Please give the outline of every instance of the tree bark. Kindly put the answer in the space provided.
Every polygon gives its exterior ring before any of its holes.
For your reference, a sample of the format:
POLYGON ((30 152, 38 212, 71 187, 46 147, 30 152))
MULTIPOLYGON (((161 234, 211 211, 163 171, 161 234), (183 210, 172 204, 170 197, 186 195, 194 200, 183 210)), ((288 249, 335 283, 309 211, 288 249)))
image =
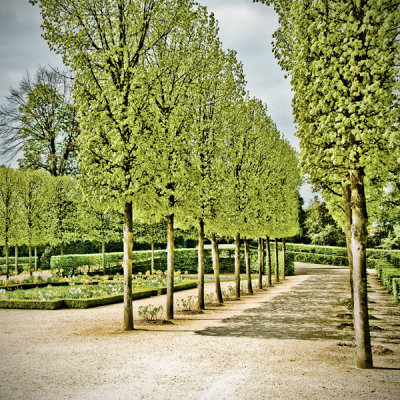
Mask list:
POLYGON ((132 261, 133 239, 133 223, 132 202, 126 202, 124 209, 124 218, 123 235, 124 255, 123 263, 124 275, 124 330, 129 331, 134 329, 132 295, 132 261))
POLYGON ((9 250, 8 241, 6 238, 5 243, 5 247, 6 265, 6 278, 9 279, 10 272, 9 255, 9 250))
POLYGON ((18 276, 18 245, 15 245, 15 271, 18 276))
POLYGON ((351 197, 351 185, 347 184, 349 185, 343 186, 343 198, 345 217, 345 230, 347 251, 348 257, 350 277, 351 302, 352 306, 352 310, 354 309, 354 305, 353 282, 353 259, 351 245, 351 236, 352 238, 351 230, 352 220, 351 197))
POLYGON ((353 318, 356 342, 357 362, 357 367, 365 369, 373 367, 369 325, 367 290, 366 256, 367 226, 368 220, 364 188, 364 172, 360 169, 350 171, 352 218, 352 235, 351 240, 352 244, 353 268, 354 302, 354 307, 353 318))
POLYGON ((29 271, 31 277, 33 275, 32 260, 32 246, 30 245, 28 246, 29 262, 29 271))
POLYGON ((267 235, 266 242, 266 246, 267 264, 267 276, 268 286, 271 287, 273 286, 272 281, 272 272, 271 257, 270 244, 270 240, 268 236, 267 235))
POLYGON ((105 241, 103 238, 102 243, 102 263, 103 275, 106 275, 106 263, 105 258, 106 260, 105 253, 105 241))
POLYGON ((278 243, 278 239, 275 238, 275 282, 278 283, 279 283, 280 279, 279 278, 279 260, 278 243))
POLYGON ((286 278, 285 264, 286 248, 286 241, 284 237, 282 240, 282 256, 283 260, 282 271, 282 280, 285 280, 286 278))
POLYGON ((154 241, 152 238, 151 245, 151 269, 150 271, 152 276, 154 273, 154 241))
POLYGON ((258 241, 258 263, 259 271, 258 284, 258 288, 261 290, 263 286, 263 278, 265 261, 264 242, 263 238, 259 238, 258 241))
POLYGON ((240 300, 240 235, 238 232, 235 237, 235 282, 236 298, 240 300))
POLYGON ((212 249, 213 267, 215 279, 215 287, 217 300, 219 304, 223 304, 223 298, 221 289, 220 278, 219 256, 218 245, 215 233, 212 233, 211 235, 212 249))
POLYGON ((244 238, 245 259, 246 268, 247 284, 248 293, 251 294, 253 294, 251 275, 250 255, 249 247, 249 243, 247 238, 244 238))
POLYGON ((34 263, 35 267, 35 271, 37 271, 37 265, 38 267, 37 258, 37 246, 35 246, 34 249, 34 258, 35 262, 34 263))
POLYGON ((198 310, 205 310, 204 291, 204 223, 203 219, 199 219, 198 236, 198 310))
POLYGON ((167 306, 166 315, 167 319, 174 319, 174 215, 172 214, 167 217, 167 306))

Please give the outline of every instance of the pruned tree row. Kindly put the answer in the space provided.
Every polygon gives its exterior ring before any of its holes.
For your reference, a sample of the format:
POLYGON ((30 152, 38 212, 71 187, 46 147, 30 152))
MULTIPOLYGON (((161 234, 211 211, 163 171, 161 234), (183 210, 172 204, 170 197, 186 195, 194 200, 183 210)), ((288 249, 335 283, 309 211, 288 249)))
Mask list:
MULTIPOLYGON (((125 284, 124 329, 133 330, 131 287, 132 272, 133 220, 154 224, 162 220, 167 222, 168 273, 167 318, 174 318, 173 284, 174 272, 174 230, 177 226, 197 228, 199 243, 199 308, 204 308, 204 236, 212 238, 217 298, 222 301, 218 280, 218 256, 217 235, 228 235, 235 238, 237 244, 236 293, 240 298, 240 237, 244 238, 246 250, 249 238, 282 237, 295 234, 297 229, 298 189, 300 181, 296 154, 280 134, 268 115, 265 104, 246 95, 242 66, 233 51, 224 51, 218 37, 218 27, 213 15, 192 0, 119 0, 113 1, 41 0, 31 2, 40 6, 43 22, 43 35, 52 49, 61 54, 64 62, 75 73, 74 94, 80 130, 79 141, 79 180, 85 197, 95 209, 114 209, 124 214, 124 268, 125 284)), ((263 260, 264 244, 261 240, 259 260, 263 260)))

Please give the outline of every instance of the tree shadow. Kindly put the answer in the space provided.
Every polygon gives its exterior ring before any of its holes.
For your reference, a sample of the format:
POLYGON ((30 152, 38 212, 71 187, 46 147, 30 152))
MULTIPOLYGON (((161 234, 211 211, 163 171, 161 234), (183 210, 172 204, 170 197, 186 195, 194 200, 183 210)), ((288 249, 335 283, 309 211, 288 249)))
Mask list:
POLYGON ((275 297, 271 301, 262 303, 255 308, 249 309, 238 315, 223 320, 221 326, 211 327, 196 332, 197 334, 207 336, 242 337, 254 338, 275 339, 318 340, 325 339, 350 340, 354 337, 352 333, 338 328, 342 321, 337 315, 344 312, 344 308, 337 299, 348 296, 348 274, 338 270, 324 271, 313 269, 311 277, 288 292, 275 297))

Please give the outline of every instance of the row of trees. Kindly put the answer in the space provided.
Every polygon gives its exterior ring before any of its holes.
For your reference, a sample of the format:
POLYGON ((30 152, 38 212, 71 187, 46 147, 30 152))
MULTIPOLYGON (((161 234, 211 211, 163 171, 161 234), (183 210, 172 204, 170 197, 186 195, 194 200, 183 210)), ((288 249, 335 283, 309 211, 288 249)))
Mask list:
POLYGON ((23 246, 28 247, 29 257, 29 270, 33 270, 32 252, 34 248, 36 261, 37 260, 36 251, 37 247, 50 244, 59 246, 62 255, 64 251, 64 245, 72 241, 89 240, 100 243, 104 253, 106 242, 120 239, 121 217, 117 212, 105 210, 99 211, 94 209, 84 200, 80 190, 74 180, 68 176, 60 177, 54 177, 44 171, 36 170, 15 170, 11 168, 0 167, 0 244, 4 246, 6 260, 7 278, 10 272, 9 253, 9 247, 13 246, 15 250, 16 269, 18 264, 18 247, 23 246))
POLYGON ((156 222, 166 218, 168 229, 168 273, 167 318, 173 318, 174 229, 176 225, 197 227, 199 236, 199 308, 204 307, 204 235, 208 234, 215 244, 215 233, 234 236, 237 244, 236 281, 237 294, 240 295, 239 255, 240 237, 292 236, 297 230, 297 191, 300 181, 295 151, 282 138, 267 114, 266 108, 261 102, 246 95, 242 67, 233 51, 223 51, 218 36, 218 28, 213 16, 203 7, 190 0, 89 1, 63 0, 31 1, 41 7, 44 35, 51 48, 61 54, 64 62, 75 74, 74 94, 80 127, 79 144, 80 184, 89 203, 96 209, 111 208, 124 211, 124 274, 125 278, 124 329, 133 329, 131 281, 133 236, 132 221, 156 222))
POLYGON ((368 318, 366 252, 368 213, 382 196, 382 188, 390 182, 398 182, 399 136, 398 124, 399 108, 399 51, 398 30, 400 22, 399 2, 395 0, 370 1, 364 0, 253 0, 273 5, 279 16, 280 26, 275 33, 275 54, 281 66, 290 76, 294 92, 293 109, 300 140, 302 166, 315 188, 320 190, 333 216, 344 229, 346 233, 352 280, 352 296, 354 307, 354 322, 357 350, 357 365, 362 368, 373 367, 368 318))

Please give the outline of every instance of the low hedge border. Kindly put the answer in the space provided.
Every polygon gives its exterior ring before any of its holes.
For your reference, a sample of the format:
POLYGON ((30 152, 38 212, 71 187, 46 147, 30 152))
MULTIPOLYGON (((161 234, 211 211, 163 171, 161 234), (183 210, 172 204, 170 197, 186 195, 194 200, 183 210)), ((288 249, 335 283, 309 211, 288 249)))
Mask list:
POLYGON ((58 309, 65 308, 64 300, 60 299, 61 300, 49 300, 45 301, 29 300, 25 300, 18 299, 14 300, 0 300, 0 308, 5 309, 33 309, 50 310, 54 310, 58 309))
MULTIPOLYGON (((122 293, 117 295, 105 296, 86 299, 62 299, 41 301, 33 300, 22 300, 18 299, 14 300, 0 300, 0 308, 7 309, 31 309, 54 310, 64 308, 76 308, 83 309, 113 304, 123 302, 124 296, 122 293)), ((156 296, 159 294, 164 294, 163 290, 165 289, 166 294, 167 287, 162 288, 147 288, 133 289, 132 298, 135 300, 156 296)), ((192 281, 175 285, 174 292, 185 290, 197 287, 198 285, 197 281, 192 281)))
MULTIPOLYGON (((195 288, 198 286, 198 282, 196 281, 192 281, 190 282, 174 285, 174 292, 176 292, 190 289, 195 288)), ((167 287, 163 287, 157 289, 159 295, 166 294, 167 292, 167 287)))
POLYGON ((31 289, 38 287, 38 288, 43 287, 47 287, 48 285, 55 286, 67 286, 71 283, 67 281, 59 282, 53 282, 49 281, 49 282, 28 283, 11 285, 5 286, 0 286, 0 289, 4 289, 7 291, 11 291, 15 290, 20 289, 24 290, 31 289))

